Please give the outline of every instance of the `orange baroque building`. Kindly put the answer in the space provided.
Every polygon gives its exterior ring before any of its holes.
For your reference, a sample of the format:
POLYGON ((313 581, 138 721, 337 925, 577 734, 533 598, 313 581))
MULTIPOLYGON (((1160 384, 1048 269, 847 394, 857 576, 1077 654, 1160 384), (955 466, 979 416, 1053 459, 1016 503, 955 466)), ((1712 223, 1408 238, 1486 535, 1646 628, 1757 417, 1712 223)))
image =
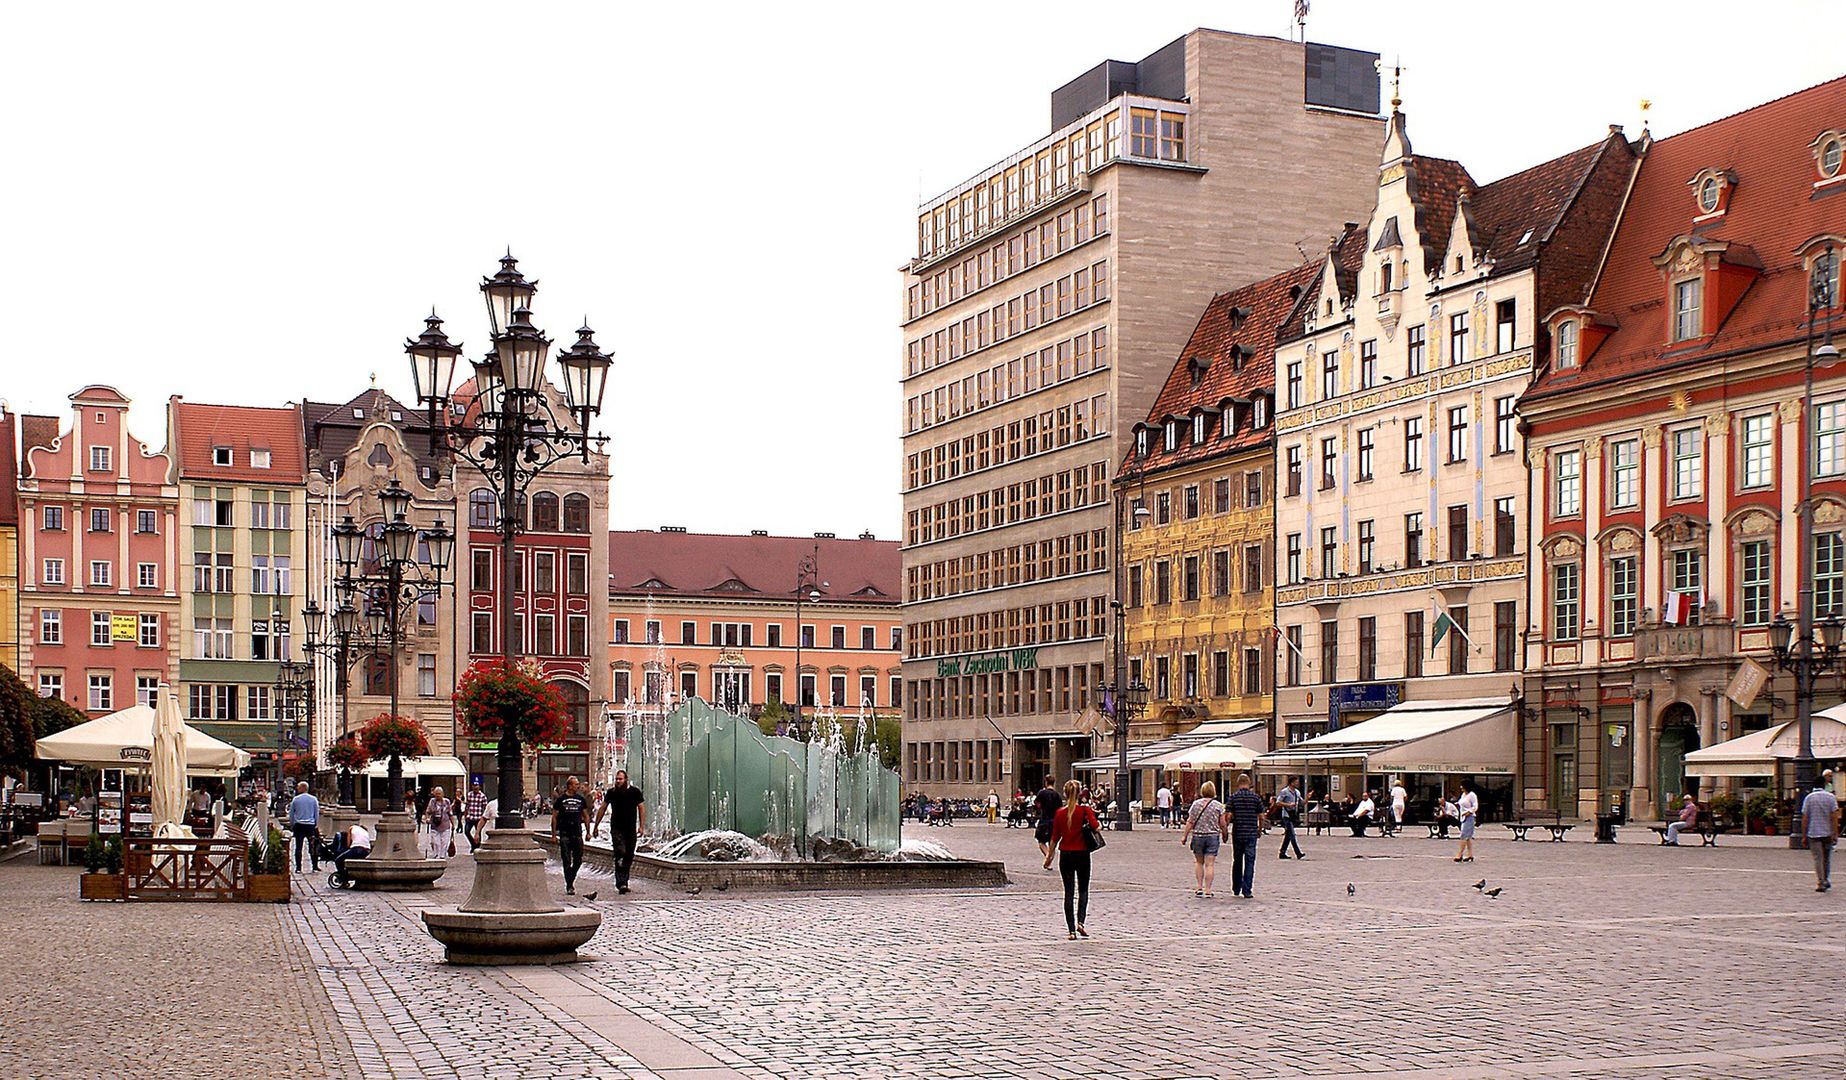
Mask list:
POLYGON ((808 537, 694 534, 670 526, 657 531, 611 531, 609 541, 610 705, 663 703, 670 687, 674 701, 690 695, 755 716, 771 700, 810 716, 816 706, 829 705, 856 712, 865 704, 881 717, 897 718, 901 705, 900 551, 898 543, 863 534, 858 539, 840 539, 827 532, 808 537))

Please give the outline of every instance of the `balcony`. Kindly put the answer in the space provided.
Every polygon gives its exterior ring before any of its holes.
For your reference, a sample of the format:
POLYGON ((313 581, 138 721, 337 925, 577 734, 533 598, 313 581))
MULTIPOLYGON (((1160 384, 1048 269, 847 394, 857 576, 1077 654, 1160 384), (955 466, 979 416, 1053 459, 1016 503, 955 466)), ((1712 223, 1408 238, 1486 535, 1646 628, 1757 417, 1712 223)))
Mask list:
POLYGON ((1731 622, 1694 626, 1656 626, 1637 630, 1635 641, 1636 659, 1643 663, 1689 663, 1709 660, 1728 661, 1737 654, 1737 630, 1731 622))

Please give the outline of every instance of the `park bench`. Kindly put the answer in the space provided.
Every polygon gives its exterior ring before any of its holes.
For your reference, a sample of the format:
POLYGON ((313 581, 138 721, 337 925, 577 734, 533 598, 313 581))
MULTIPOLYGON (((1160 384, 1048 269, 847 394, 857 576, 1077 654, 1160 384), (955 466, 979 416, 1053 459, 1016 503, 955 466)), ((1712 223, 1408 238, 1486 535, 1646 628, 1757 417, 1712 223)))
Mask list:
POLYGON ((1331 822, 1331 814, 1329 810, 1322 808, 1308 810, 1303 819, 1303 827, 1312 833, 1318 835, 1325 834, 1329 829, 1331 822))
MULTIPOLYGON (((1718 834, 1724 830, 1715 821, 1707 811, 1701 810, 1692 825, 1682 830, 1682 835, 1689 832, 1698 834, 1701 839, 1701 846, 1710 846, 1715 847, 1718 834)), ((1670 822, 1650 826, 1651 830, 1657 834, 1660 844, 1664 845, 1668 844, 1668 829, 1670 822)))
POLYGON ((1525 841, 1530 830, 1534 828, 1542 828, 1549 832, 1553 842, 1564 842, 1567 834, 1576 824, 1562 821, 1560 810, 1525 810, 1517 812, 1513 820, 1502 824, 1513 833, 1514 841, 1525 841))
POLYGON ((1444 819, 1438 818, 1425 822, 1429 838, 1446 839, 1450 838, 1445 831, 1459 831, 1459 819, 1453 818, 1444 819))

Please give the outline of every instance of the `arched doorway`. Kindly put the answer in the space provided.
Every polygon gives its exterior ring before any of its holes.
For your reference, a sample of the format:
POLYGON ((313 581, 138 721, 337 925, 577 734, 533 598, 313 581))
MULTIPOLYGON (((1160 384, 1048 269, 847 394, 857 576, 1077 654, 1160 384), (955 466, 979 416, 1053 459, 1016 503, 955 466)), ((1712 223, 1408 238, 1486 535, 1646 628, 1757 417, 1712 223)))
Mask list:
POLYGON ((1672 804, 1678 796, 1696 789, 1698 781, 1685 775, 1684 762, 1686 754, 1701 748, 1696 715, 1690 705, 1676 701, 1662 712, 1656 759, 1656 780, 1655 793, 1658 813, 1662 820, 1670 818, 1677 810, 1672 804))

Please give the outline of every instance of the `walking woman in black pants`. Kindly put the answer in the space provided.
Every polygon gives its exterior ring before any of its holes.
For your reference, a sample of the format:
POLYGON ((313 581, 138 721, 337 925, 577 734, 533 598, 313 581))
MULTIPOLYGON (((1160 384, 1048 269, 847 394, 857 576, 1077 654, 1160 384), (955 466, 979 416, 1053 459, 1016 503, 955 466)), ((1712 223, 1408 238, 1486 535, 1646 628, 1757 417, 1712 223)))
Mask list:
MULTIPOLYGON (((1074 778, 1065 784, 1063 790, 1064 807, 1057 811, 1053 821, 1051 849, 1058 854, 1064 893, 1064 908, 1069 940, 1088 936, 1084 924, 1087 908, 1091 863, 1091 853, 1085 840, 1084 828, 1101 829, 1095 811, 1080 801, 1082 787, 1074 778)), ((1048 852, 1043 865, 1050 868, 1052 856, 1048 852)))

